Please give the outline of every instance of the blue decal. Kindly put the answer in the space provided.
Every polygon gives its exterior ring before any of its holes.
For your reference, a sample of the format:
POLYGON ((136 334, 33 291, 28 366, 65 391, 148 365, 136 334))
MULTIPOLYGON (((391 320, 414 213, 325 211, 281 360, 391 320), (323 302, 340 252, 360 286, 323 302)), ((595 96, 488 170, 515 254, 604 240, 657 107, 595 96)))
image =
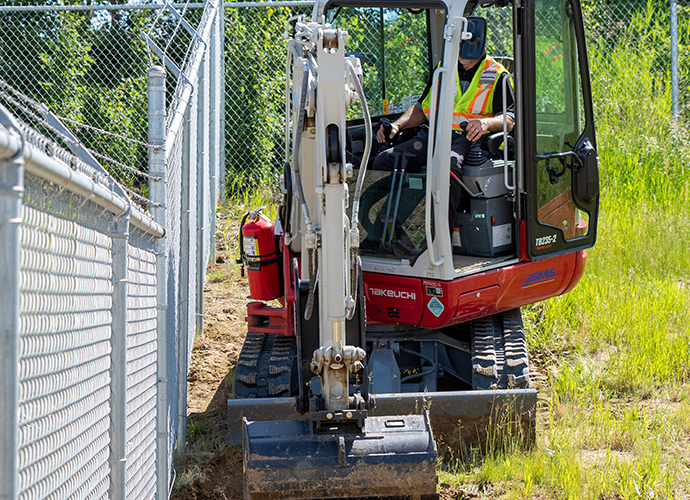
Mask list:
POLYGON ((554 281, 556 274, 556 269, 552 268, 547 270, 535 272, 528 275, 527 279, 526 279, 521 288, 525 288, 549 282, 554 281))

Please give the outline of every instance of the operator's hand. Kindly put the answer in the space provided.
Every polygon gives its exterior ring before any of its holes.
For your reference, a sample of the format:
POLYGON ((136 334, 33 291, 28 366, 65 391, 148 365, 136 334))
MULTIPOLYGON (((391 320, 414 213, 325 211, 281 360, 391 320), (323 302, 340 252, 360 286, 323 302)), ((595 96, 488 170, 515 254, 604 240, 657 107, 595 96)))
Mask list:
POLYGON ((395 123, 391 123, 391 131, 390 136, 386 139, 385 134, 384 128, 382 125, 377 132, 376 138, 379 143, 383 143, 388 141, 394 138, 399 132, 399 127, 395 123))
POLYGON ((469 121, 466 127, 466 137, 471 141, 476 141, 480 139, 488 129, 488 125, 483 120, 479 119, 469 121))

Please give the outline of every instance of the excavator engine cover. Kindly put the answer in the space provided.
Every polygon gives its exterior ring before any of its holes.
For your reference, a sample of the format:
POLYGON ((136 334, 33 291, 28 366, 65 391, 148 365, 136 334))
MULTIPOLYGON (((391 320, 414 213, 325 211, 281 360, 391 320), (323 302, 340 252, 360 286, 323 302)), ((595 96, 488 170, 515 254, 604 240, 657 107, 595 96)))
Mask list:
POLYGON ((315 431, 311 420, 265 421, 252 422, 243 418, 244 461, 244 499, 259 500, 318 498, 322 499, 343 498, 400 497, 422 499, 436 499, 436 477, 437 450, 429 421, 428 411, 423 414, 386 417, 367 417, 360 431, 315 431))

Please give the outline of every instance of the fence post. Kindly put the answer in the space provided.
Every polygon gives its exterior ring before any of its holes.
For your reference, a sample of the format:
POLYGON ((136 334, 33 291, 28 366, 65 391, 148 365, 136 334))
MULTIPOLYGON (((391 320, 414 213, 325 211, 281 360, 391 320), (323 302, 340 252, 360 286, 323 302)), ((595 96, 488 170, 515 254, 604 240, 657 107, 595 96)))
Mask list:
POLYGON ((205 268, 207 264, 204 251, 205 235, 208 230, 207 206, 209 193, 205 192, 205 177, 208 164, 208 138, 209 128, 207 111, 209 103, 208 94, 208 72, 209 61, 208 52, 205 52, 200 66, 197 99, 197 136, 198 140, 197 151, 197 268, 196 273, 197 277, 196 306, 196 334, 200 335, 203 331, 203 309, 205 268))
POLYGON ((210 261, 215 263, 216 259, 216 220, 218 193, 219 153, 220 136, 219 129, 219 104, 218 100, 219 90, 219 52, 218 48, 219 28, 222 24, 223 4, 215 1, 218 10, 214 20, 210 35, 209 52, 209 72, 208 79, 210 84, 209 97, 210 101, 209 112, 209 123, 210 127, 209 134, 210 141, 209 158, 211 212, 209 220, 211 226, 209 230, 210 244, 210 261))
MULTIPOLYGON (((186 449, 187 380, 188 364, 187 332, 189 331, 190 271, 195 272, 189 268, 191 245, 191 230, 192 224, 190 212, 192 198, 190 189, 192 152, 191 141, 194 134, 191 128, 191 105, 186 108, 183 128, 181 170, 181 205, 180 258, 178 335, 178 400, 177 449, 178 453, 184 453, 186 449)), ((195 97, 193 94, 190 103, 194 102, 195 97)))
POLYGON ((211 199, 213 203, 213 208, 211 220, 211 262, 216 263, 216 217, 218 198, 218 189, 220 182, 221 164, 223 160, 222 147, 224 140, 220 127, 222 123, 220 117, 223 111, 222 90, 223 82, 222 64, 223 48, 220 42, 222 36, 223 20, 225 19, 222 2, 216 2, 218 13, 213 21, 213 27, 211 31, 210 56, 211 62, 209 80, 211 88, 210 92, 211 106, 211 116, 209 122, 211 126, 210 136, 211 144, 209 155, 209 162, 211 166, 211 199))
POLYGON ((674 122, 678 122, 679 118, 679 86, 678 63, 678 23, 677 0, 671 0, 671 69, 672 91, 672 114, 674 122))
POLYGON ((112 240, 112 275, 113 286, 111 352, 111 416, 110 420, 111 446, 111 469, 110 498, 114 500, 122 500, 126 499, 127 417, 126 405, 127 379, 127 309, 128 287, 127 273, 128 267, 129 209, 127 214, 116 218, 111 226, 110 232, 112 240))
MULTIPOLYGON (((0 414, 2 421, 0 432, 0 500, 15 500, 18 496, 18 427, 21 419, 18 413, 19 393, 19 363, 20 305, 20 226, 22 218, 22 200, 24 191, 23 176, 23 144, 16 140, 16 154, 9 153, 7 158, 0 159, 0 253, 3 257, 4 264, 0 267, 0 281, 3 291, 0 307, 0 414)), ((8 117, 3 107, 0 111, 0 122, 4 122, 3 118, 8 117)), ((5 148, 2 152, 4 156, 12 148, 5 148)))
POLYGON ((218 45, 220 65, 219 68, 218 87, 219 115, 219 182, 220 194, 219 199, 220 203, 224 205, 226 201, 226 191, 227 187, 226 183, 225 152, 225 73, 226 69, 225 64, 225 11, 223 2, 219 0, 219 36, 218 45))
MULTIPOLYGON (((155 247, 156 259, 157 313, 157 444, 156 452, 157 494, 158 500, 167 500, 169 491, 168 467, 169 447, 169 410, 167 398, 168 391, 167 356, 167 240, 165 236, 157 240, 155 247)), ((149 174, 161 180, 152 179, 149 183, 149 195, 152 205, 150 210, 154 220, 166 229, 166 119, 165 70, 159 66, 153 66, 148 73, 148 141, 152 146, 149 151, 149 174)))

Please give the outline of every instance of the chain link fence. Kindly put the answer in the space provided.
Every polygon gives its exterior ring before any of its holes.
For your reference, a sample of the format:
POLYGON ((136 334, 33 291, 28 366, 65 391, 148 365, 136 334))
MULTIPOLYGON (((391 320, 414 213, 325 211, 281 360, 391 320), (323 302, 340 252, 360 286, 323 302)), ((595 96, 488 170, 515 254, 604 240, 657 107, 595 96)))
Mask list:
POLYGON ((0 412, 4 425, 0 433, 0 498, 167 498, 171 487, 173 453, 184 449, 186 424, 186 379, 194 336, 203 326, 203 288, 206 264, 212 254, 222 155, 222 4, 209 2, 201 9, 124 6, 96 10, 81 6, 1 9, 0 78, 0 226, 3 245, 0 261, 4 291, 0 328, 3 362, 0 412))
POLYGON ((156 369, 156 317, 154 244, 165 230, 133 204, 105 171, 88 165, 3 107, 0 111, 0 137, 2 156, 0 163, 0 231, 3 244, 2 261, 3 304, 2 317, 3 380, 0 414, 2 418, 0 466, 3 479, 0 488, 2 498, 40 499, 49 498, 106 498, 113 495, 139 499, 156 485, 155 459, 146 465, 139 462, 155 448, 157 435, 146 431, 155 423, 156 369))
MULTIPOLYGON (((147 173, 146 70, 160 57, 147 49, 144 34, 154 41, 177 68, 182 68, 188 60, 194 37, 168 9, 139 6, 106 6, 100 9, 81 5, 72 9, 0 7, 0 52, 0 78, 39 103, 44 103, 72 129, 79 140, 98 154, 108 169, 124 186, 144 198, 136 201, 146 204, 147 173)), ((264 181, 273 181, 284 160, 285 71, 286 43, 283 35, 288 18, 298 14, 311 15, 311 1, 262 4, 224 4, 224 68, 226 97, 224 115, 225 151, 223 184, 227 179, 229 191, 264 181)), ((645 100, 664 117, 671 118, 671 0, 583 0, 597 116, 607 117, 619 106, 620 96, 645 100)), ((390 112, 402 111, 424 88, 428 55, 423 38, 426 31, 422 17, 409 13, 394 20, 387 16, 388 9, 360 9, 357 15, 335 21, 351 33, 348 51, 364 56, 365 89, 373 115, 383 112, 385 98, 390 112), (383 76, 383 61, 394 70, 392 74, 383 76)), ((680 118, 686 120, 690 111, 690 71, 686 70, 690 40, 690 1, 680 0, 677 8, 680 118)), ((495 35, 488 47, 492 55, 508 56, 512 51, 510 7, 503 9, 478 9, 489 18, 490 33, 495 35)), ((198 4, 183 4, 177 10, 190 25, 197 26, 203 13, 198 4)), ((178 80, 170 70, 167 77, 168 103, 170 108, 178 80)), ((356 105, 351 112, 352 118, 359 116, 356 105)))

